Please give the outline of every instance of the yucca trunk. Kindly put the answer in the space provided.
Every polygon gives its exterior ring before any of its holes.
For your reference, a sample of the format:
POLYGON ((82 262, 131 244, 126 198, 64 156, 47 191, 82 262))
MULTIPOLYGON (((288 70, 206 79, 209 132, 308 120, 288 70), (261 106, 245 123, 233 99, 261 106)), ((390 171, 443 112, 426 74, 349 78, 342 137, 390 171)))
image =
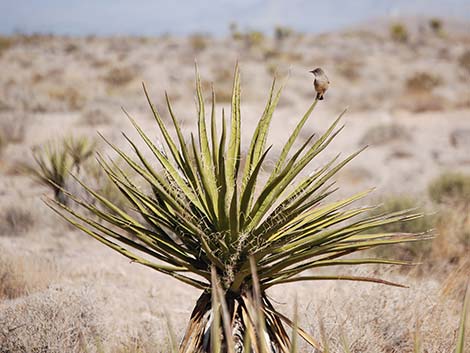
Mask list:
MULTIPOLYGON (((266 295, 262 293, 261 297, 262 307, 255 307, 251 291, 246 291, 241 294, 227 293, 225 299, 231 324, 231 335, 228 339, 233 343, 235 353, 244 353, 259 352, 260 347, 264 347, 263 353, 280 353, 289 352, 290 346, 290 340, 279 318, 274 314, 274 310, 266 295), (251 342, 249 337, 256 337, 257 342, 251 342), (263 322, 258 322, 261 316, 263 322)), ((204 292, 199 298, 193 311, 183 339, 180 346, 179 353, 212 353, 212 345, 216 342, 221 343, 221 353, 228 352, 226 342, 227 337, 221 329, 218 336, 213 338, 214 332, 212 326, 214 322, 214 307, 211 294, 204 292)))

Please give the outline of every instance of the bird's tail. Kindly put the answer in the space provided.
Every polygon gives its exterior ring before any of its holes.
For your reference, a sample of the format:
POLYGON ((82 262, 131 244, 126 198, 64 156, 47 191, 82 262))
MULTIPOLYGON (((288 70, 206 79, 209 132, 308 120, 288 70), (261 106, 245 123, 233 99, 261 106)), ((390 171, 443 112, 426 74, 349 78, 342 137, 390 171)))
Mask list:
POLYGON ((316 99, 319 100, 323 100, 324 98, 323 99, 323 94, 321 93, 317 93, 316 99))

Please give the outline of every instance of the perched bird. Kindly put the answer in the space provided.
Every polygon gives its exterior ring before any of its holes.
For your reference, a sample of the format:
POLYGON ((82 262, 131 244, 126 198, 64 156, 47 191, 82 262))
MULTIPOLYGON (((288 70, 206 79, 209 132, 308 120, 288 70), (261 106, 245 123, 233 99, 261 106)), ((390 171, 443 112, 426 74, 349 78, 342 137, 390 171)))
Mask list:
POLYGON ((323 100, 324 95, 326 92, 329 86, 330 82, 328 78, 324 72, 321 68, 317 68, 315 69, 310 71, 314 76, 314 87, 317 94, 316 98, 319 100, 323 100))

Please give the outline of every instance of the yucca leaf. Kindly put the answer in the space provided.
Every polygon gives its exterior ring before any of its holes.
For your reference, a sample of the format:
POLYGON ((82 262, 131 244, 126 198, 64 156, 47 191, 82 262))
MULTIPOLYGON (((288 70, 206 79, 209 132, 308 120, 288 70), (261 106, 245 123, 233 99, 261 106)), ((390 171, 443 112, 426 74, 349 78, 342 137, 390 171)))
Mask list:
POLYGON ((283 284, 293 282, 305 281, 328 280, 340 280, 351 281, 368 282, 388 285, 403 288, 407 288, 407 286, 397 283, 376 278, 369 277, 341 275, 336 275, 328 276, 305 276, 290 278, 282 280, 274 280, 266 284, 263 284, 263 288, 267 289, 268 288, 274 285, 283 284))
POLYGON ((280 156, 274 168, 271 178, 278 173, 283 166, 284 162, 286 159, 290 151, 300 132, 306 121, 307 121, 315 107, 318 101, 316 98, 315 100, 310 106, 307 111, 297 125, 287 142, 284 146, 280 156))
MULTIPOLYGON (((231 114, 230 135, 226 158, 225 164, 226 168, 227 190, 232 191, 236 182, 238 168, 240 161, 240 145, 241 133, 240 128, 241 124, 240 107, 240 73, 237 63, 235 70, 233 88, 232 103, 231 114)), ((230 202, 232 194, 228 194, 228 202, 230 202)))
POLYGON ((467 281, 467 285, 464 300, 462 307, 459 329, 458 330, 458 335, 456 345, 455 353, 464 353, 465 338, 465 334, 467 319, 468 312, 470 307, 470 289, 469 291, 470 286, 467 281))

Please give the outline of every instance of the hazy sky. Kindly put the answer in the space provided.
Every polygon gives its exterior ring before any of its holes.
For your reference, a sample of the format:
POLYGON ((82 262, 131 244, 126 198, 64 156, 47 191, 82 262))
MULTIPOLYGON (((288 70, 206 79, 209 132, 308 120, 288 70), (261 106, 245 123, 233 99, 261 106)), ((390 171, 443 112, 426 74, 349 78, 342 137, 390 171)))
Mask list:
POLYGON ((276 25, 286 25, 300 31, 315 32, 339 28, 373 18, 402 15, 408 16, 423 15, 454 17, 470 20, 470 0, 303 0, 239 0, 235 1, 223 0, 176 0, 172 1, 148 0, 0 0, 0 33, 6 34, 16 32, 30 33, 34 32, 77 35, 90 34, 124 34, 151 35, 167 33, 182 34, 193 32, 203 32, 215 34, 226 33, 229 23, 236 22, 243 28, 250 28, 269 31, 276 25))

